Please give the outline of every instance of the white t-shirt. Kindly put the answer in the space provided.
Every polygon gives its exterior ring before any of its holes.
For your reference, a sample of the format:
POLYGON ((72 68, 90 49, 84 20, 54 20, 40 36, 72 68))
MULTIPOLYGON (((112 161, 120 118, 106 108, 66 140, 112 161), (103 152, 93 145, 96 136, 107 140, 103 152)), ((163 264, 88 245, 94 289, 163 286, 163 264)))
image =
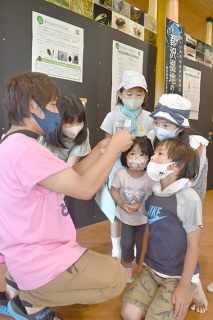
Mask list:
MULTIPOLYGON (((108 113, 105 118, 100 128, 104 131, 112 135, 116 132, 116 122, 124 120, 129 119, 129 117, 122 113, 121 109, 117 109, 108 113)), ((153 119, 149 116, 150 112, 147 111, 142 109, 142 111, 135 121, 136 126, 137 136, 140 136, 147 135, 147 133, 153 129, 153 119)))
POLYGON ((129 204, 138 203, 142 203, 138 211, 137 211, 132 215, 128 215, 127 212, 122 209, 118 206, 116 208, 115 214, 117 218, 126 224, 134 226, 141 225, 147 223, 147 220, 145 208, 145 200, 149 197, 153 190, 154 181, 150 179, 146 171, 145 171, 143 176, 139 178, 134 178, 130 176, 125 167, 117 172, 112 182, 112 186, 120 189, 120 195, 123 201, 124 202, 129 204))

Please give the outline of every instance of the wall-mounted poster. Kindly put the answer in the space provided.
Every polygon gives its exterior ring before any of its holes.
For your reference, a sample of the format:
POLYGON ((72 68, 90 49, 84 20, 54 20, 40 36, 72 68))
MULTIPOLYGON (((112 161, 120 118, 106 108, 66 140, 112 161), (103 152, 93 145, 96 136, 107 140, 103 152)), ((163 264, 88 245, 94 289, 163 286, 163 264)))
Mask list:
POLYGON ((75 26, 50 17, 33 11, 32 16, 32 31, 33 35, 32 48, 32 71, 41 72, 53 77, 80 82, 82 82, 83 68, 83 53, 84 33, 83 29, 75 26))
POLYGON ((111 103, 111 110, 116 109, 116 96, 118 89, 118 87, 121 81, 124 71, 129 70, 134 70, 142 73, 143 69, 143 51, 138 49, 119 42, 114 40, 113 41, 112 63, 112 82, 111 103))
POLYGON ((166 19, 166 24, 165 47, 165 65, 164 88, 164 93, 176 93, 182 95, 183 68, 184 44, 184 27, 174 22, 169 19, 166 19))
POLYGON ((191 102, 192 105, 189 119, 198 120, 199 113, 200 95, 201 74, 201 71, 185 66, 183 68, 183 97, 187 99, 191 102))

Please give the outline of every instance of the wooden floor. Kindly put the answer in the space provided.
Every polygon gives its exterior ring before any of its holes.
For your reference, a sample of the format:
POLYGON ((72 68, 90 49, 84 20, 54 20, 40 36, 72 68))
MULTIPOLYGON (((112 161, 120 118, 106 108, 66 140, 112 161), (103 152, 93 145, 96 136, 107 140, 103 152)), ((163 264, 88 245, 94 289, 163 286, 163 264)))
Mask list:
MULTIPOLYGON (((203 223, 204 227, 202 235, 200 254, 201 273, 200 275, 203 287, 209 303, 208 312, 205 314, 199 314, 193 311, 189 310, 185 320, 213 320, 213 293, 207 292, 206 288, 209 283, 213 281, 213 202, 213 190, 207 192, 203 207, 203 223)), ((53 308, 53 310, 57 312, 58 316, 65 320, 89 320, 93 319, 98 320, 121 320, 120 312, 121 308, 122 295, 116 298, 100 304, 87 306, 81 305, 77 305, 53 308)), ((94 225, 82 228, 77 230, 77 241, 83 246, 93 250, 107 255, 111 255, 110 226, 109 220, 94 225)), ((3 280, 3 275, 1 271, 0 279, 1 281, 0 290, 4 289, 5 284, 3 280)), ((13 318, 0 315, 0 320, 4 319, 8 320, 13 318)), ((127 285, 125 291, 129 285, 127 285)))

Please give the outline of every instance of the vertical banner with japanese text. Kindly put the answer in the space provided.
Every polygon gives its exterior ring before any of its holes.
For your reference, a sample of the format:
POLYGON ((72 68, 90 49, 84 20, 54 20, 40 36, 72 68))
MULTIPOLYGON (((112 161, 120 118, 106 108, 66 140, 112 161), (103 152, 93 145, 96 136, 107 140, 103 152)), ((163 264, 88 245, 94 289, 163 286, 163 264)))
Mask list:
POLYGON ((164 89, 164 93, 176 93, 182 95, 183 83, 183 68, 184 46, 184 27, 178 24, 167 18, 166 19, 166 23, 165 46, 165 64, 164 89))

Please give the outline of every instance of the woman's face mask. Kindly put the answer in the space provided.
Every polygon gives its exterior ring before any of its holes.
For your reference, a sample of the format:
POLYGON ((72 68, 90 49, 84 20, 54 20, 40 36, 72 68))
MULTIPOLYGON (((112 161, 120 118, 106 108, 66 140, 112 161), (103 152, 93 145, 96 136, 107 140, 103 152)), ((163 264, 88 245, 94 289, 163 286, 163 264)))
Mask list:
POLYGON ((60 122, 60 115, 59 113, 55 113, 46 109, 43 111, 45 116, 44 119, 42 119, 37 116, 33 113, 32 114, 33 117, 44 132, 46 134, 48 134, 54 131, 59 124, 60 122))

